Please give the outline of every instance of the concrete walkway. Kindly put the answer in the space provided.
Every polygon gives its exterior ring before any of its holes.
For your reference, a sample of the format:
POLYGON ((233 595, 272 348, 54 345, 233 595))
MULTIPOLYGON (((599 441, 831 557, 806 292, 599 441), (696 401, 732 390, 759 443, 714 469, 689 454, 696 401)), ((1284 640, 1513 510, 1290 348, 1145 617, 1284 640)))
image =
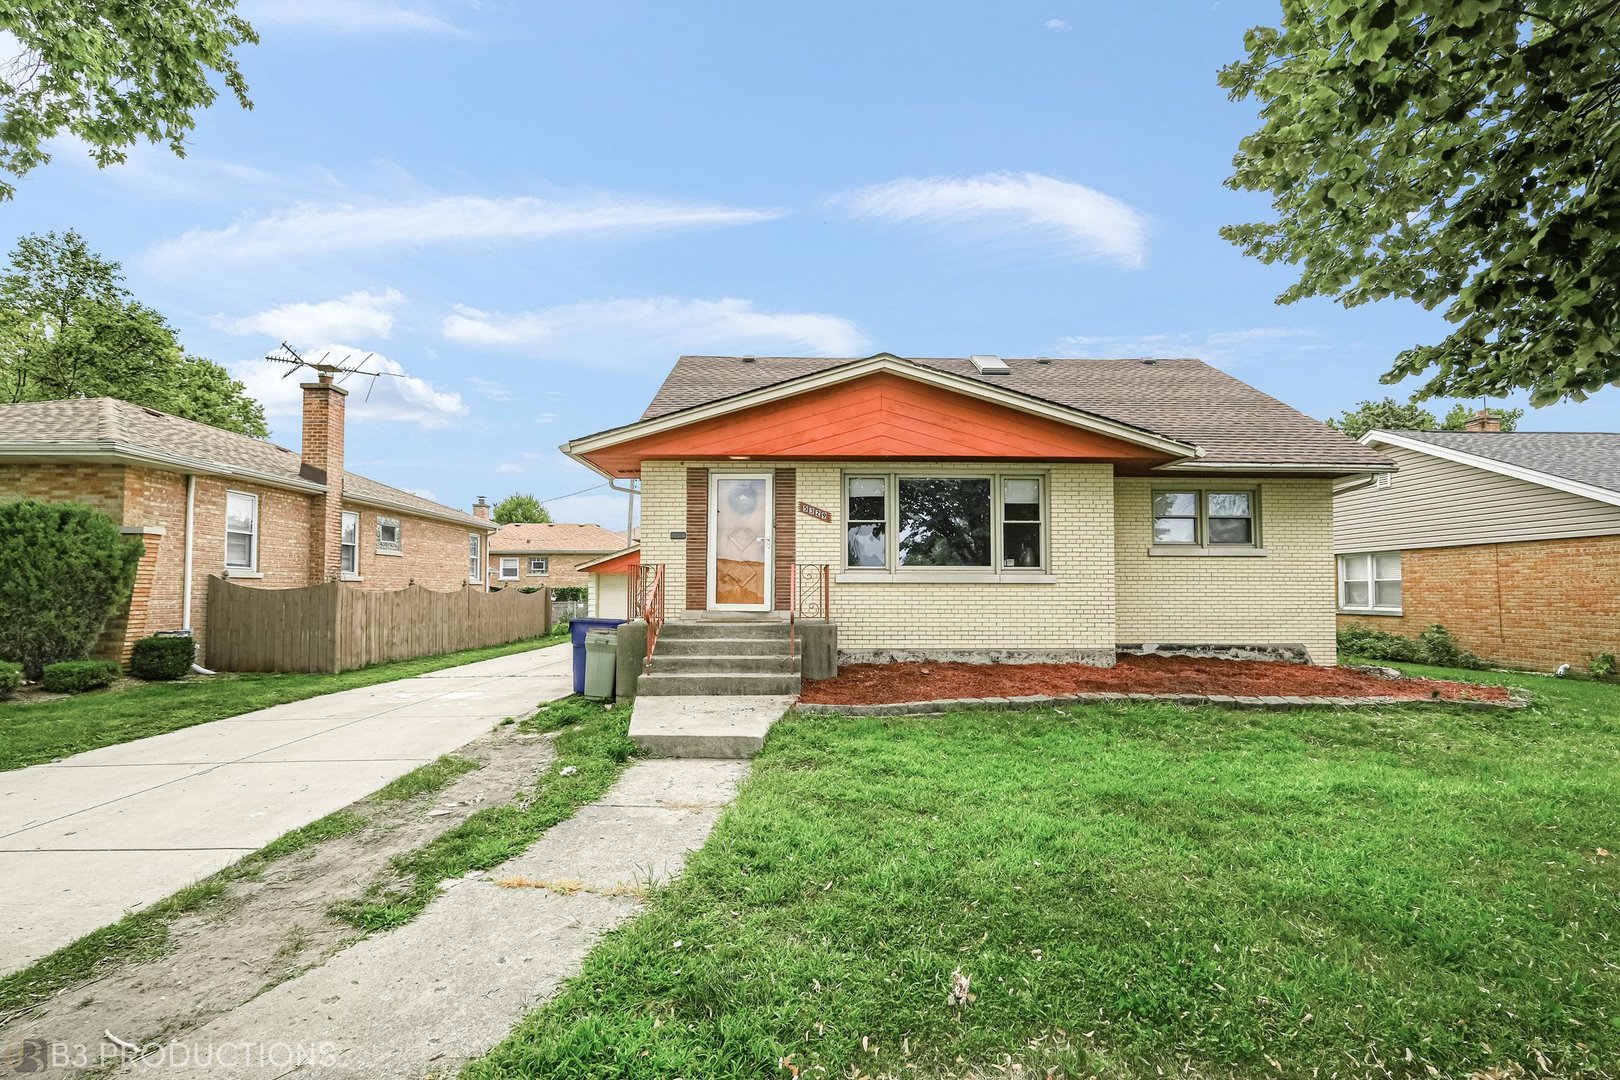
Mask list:
POLYGON ((529 714, 541 703, 571 694, 570 646, 563 644, 388 683, 331 694, 85 753, 58 762, 0 773, 0 963, 0 975, 20 968, 89 932, 170 894, 261 847, 285 832, 317 820, 490 730, 504 718, 529 714))
POLYGON ((701 846, 749 767, 741 761, 669 760, 634 763, 601 801, 581 808, 573 817, 550 830, 526 852, 489 872, 458 879, 411 924, 361 940, 331 959, 181 1038, 140 1063, 126 1064, 123 1075, 150 1075, 157 1064, 190 1061, 217 1075, 268 1080, 291 1076, 419 1077, 449 1075, 502 1040, 519 1020, 576 972, 597 937, 640 912, 643 887, 677 877, 688 852, 701 846), (208 1060, 223 1047, 233 1048, 228 1061, 208 1060))
POLYGON ((629 738, 650 756, 664 758, 747 759, 759 751, 772 725, 784 715, 797 699, 791 695, 769 695, 719 694, 710 696, 678 695, 636 697, 628 732, 629 738))

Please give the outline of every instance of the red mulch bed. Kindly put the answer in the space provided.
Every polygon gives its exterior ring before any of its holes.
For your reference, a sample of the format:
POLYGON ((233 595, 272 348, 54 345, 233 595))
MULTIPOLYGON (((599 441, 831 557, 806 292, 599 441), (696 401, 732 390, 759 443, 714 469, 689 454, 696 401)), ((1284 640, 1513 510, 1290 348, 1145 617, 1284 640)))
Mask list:
POLYGON ((1112 669, 1076 664, 981 664, 916 662, 846 665, 835 678, 805 682, 800 701, 819 704, 873 704, 955 699, 1040 695, 1057 696, 1094 692, 1252 696, 1388 697, 1414 699, 1467 700, 1506 701, 1510 696, 1508 688, 1419 678, 1392 679, 1365 672, 1281 662, 1240 661, 1172 656, 1120 656, 1112 669))

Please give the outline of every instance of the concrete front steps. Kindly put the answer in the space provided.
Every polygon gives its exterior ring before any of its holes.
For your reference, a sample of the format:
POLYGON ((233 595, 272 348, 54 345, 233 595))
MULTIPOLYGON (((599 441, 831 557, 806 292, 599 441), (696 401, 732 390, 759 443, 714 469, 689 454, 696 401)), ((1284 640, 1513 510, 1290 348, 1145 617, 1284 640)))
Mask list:
POLYGON ((797 696, 802 686, 798 658, 791 650, 788 625, 777 618, 733 621, 709 620, 675 621, 665 624, 660 631, 649 670, 639 676, 636 687, 637 697, 797 696))

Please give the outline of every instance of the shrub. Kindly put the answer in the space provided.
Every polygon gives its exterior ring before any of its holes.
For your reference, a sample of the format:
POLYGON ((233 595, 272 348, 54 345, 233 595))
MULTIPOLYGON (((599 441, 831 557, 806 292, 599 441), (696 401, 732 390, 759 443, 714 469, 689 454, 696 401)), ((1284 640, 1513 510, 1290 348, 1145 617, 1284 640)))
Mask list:
POLYGON ((533 594, 541 591, 542 586, 523 586, 518 591, 523 594, 533 594))
POLYGON ((1437 666, 1475 669, 1485 667, 1480 658, 1458 645, 1442 624, 1433 624, 1423 631, 1418 640, 1421 659, 1425 663, 1437 666))
POLYGON ((108 686, 120 675, 120 667, 116 662, 108 660, 74 660, 58 662, 45 666, 43 670, 43 685, 45 690, 55 693, 79 693, 108 686))
POLYGON ((155 681, 179 679, 187 674, 195 660, 196 646, 193 637, 181 635, 148 636, 135 643, 130 660, 131 675, 144 680, 155 681))
POLYGON ((10 697, 21 685, 23 681, 22 667, 18 664, 0 661, 0 701, 10 697))
POLYGON ((1606 652, 1593 655, 1589 661, 1588 667, 1591 674, 1596 678, 1605 679, 1612 677, 1616 673, 1617 663, 1615 654, 1606 652))
POLYGON ((1460 647, 1442 625, 1434 624, 1425 630, 1416 640, 1358 625, 1345 626, 1337 632, 1337 647, 1344 652, 1378 661, 1423 663, 1436 666, 1477 669, 1485 666, 1480 658, 1460 647))
POLYGON ((582 586, 554 588, 552 595, 553 601, 564 602, 582 602, 588 599, 587 587, 582 586))
POLYGON ((113 612, 128 598, 143 549, 141 543, 124 537, 109 517, 83 506, 25 500, 0 506, 0 610, 6 613, 0 624, 0 659, 20 663, 28 679, 40 679, 47 664, 85 657, 113 612))

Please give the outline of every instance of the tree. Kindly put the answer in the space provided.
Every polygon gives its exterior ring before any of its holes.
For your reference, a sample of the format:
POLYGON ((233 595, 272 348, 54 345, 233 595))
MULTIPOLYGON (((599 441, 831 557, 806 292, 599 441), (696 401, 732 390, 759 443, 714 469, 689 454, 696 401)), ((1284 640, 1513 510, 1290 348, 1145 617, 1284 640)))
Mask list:
POLYGON ((1620 116, 1620 0, 1380 0, 1283 0, 1281 27, 1253 27, 1244 38, 1247 57, 1222 69, 1218 80, 1234 98, 1260 102, 1261 129, 1241 141, 1228 187, 1270 193, 1277 221, 1228 226, 1221 233, 1253 257, 1300 266, 1299 279, 1278 302, 1326 295, 1349 307, 1393 295, 1442 312, 1456 328, 1441 342, 1401 351, 1383 382, 1426 375, 1422 396, 1505 396, 1511 389, 1528 389, 1534 406, 1583 397, 1620 377, 1620 159, 1613 142, 1620 116))
MULTIPOLYGON (((1399 430, 1462 430, 1478 410, 1462 402, 1456 402, 1440 421, 1432 411, 1419 404, 1419 399, 1415 396, 1404 404, 1388 396, 1377 401, 1363 400, 1356 407, 1325 421, 1327 426, 1335 428, 1354 438, 1359 438, 1372 429, 1399 430)), ((1513 431, 1524 410, 1490 407, 1486 410, 1501 423, 1501 431, 1513 431)))
POLYGON ((0 399, 12 402, 93 396, 115 397, 259 438, 269 434, 262 406, 217 363, 185 354, 173 331, 159 313, 135 301, 121 284, 119 265, 94 255, 77 233, 23 236, 12 254, 7 272, 0 276, 0 399))
POLYGON ((129 596, 143 548, 141 542, 124 537, 115 523, 105 515, 84 506, 24 500, 0 506, 0 609, 8 614, 0 623, 0 659, 21 663, 28 678, 38 680, 47 664, 84 657, 95 643, 110 616, 129 596))
POLYGON ((531 494, 515 493, 497 503, 493 511, 493 519, 497 524, 526 523, 550 523, 552 519, 549 513, 538 499, 531 494))
MULTIPOLYGON (((6 102, 0 125, 0 171, 18 178, 50 159, 49 141, 66 134, 86 143, 98 167, 121 162, 136 142, 167 143, 177 156, 185 155, 185 136, 195 125, 193 114, 211 105, 219 95, 209 76, 217 72, 242 108, 251 109, 246 84, 231 50, 259 40, 251 25, 235 13, 236 0, 168 0, 162 3, 89 3, 84 0, 0 0, 0 28, 16 38, 21 54, 0 65, 0 101, 6 102)), ((0 180, 0 200, 12 198, 15 185, 0 180)))

